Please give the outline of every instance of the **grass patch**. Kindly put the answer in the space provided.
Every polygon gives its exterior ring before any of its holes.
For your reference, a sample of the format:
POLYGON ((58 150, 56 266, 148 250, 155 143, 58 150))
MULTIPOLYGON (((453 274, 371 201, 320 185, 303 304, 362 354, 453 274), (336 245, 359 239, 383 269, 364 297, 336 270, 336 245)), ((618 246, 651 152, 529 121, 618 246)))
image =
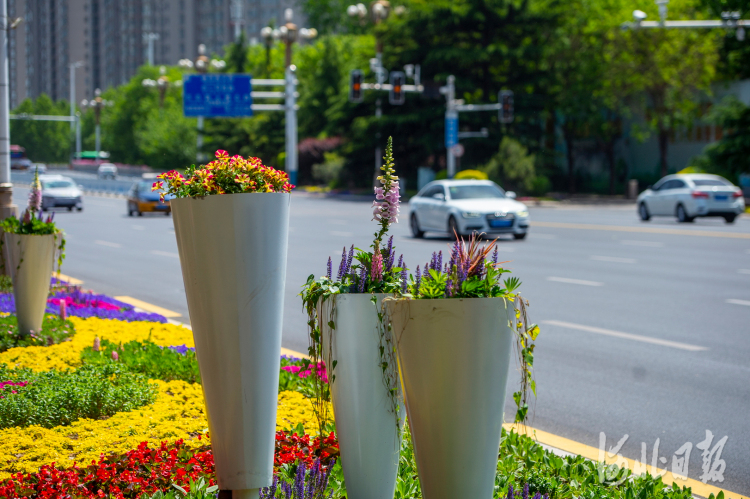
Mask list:
POLYGON ((3 364, 0 368, 0 381, 16 383, 2 386, 0 402, 0 428, 24 427, 36 425, 48 428, 69 424, 81 418, 100 419, 109 417, 119 412, 129 411, 154 402, 157 395, 157 386, 148 383, 148 379, 141 375, 132 373, 117 364, 83 366, 76 370, 36 372, 25 369, 10 369, 3 364))
POLYGON ((16 347, 39 346, 47 346, 60 343, 69 339, 75 332, 73 323, 67 320, 62 320, 57 316, 49 314, 45 314, 41 331, 23 335, 19 334, 17 319, 15 315, 0 317, 0 352, 16 347))

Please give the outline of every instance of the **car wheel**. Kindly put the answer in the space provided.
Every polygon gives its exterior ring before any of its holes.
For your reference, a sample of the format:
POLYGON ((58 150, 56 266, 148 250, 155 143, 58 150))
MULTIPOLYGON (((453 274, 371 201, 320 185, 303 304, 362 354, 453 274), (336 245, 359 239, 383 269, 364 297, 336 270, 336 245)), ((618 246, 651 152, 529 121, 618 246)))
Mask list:
POLYGON ((73 211, 73 207, 71 206, 69 206, 68 209, 69 212, 72 212, 73 211))
POLYGON ((420 230, 417 218, 415 213, 412 213, 410 220, 410 226, 413 238, 422 238, 424 235, 424 231, 420 230))
POLYGON ((450 238, 455 239, 461 238, 461 234, 458 226, 454 216, 450 216, 448 223, 448 230, 450 238))
POLYGON ((168 212, 167 210, 165 213, 165 216, 169 216, 170 214, 169 210, 168 212))
POLYGON ((676 216, 679 222, 682 223, 688 223, 693 221, 695 217, 689 217, 683 205, 679 203, 676 209, 676 216))
POLYGON ((641 220, 644 221, 649 221, 651 217, 651 216, 646 205, 642 202, 639 206, 638 212, 641 220))
POLYGON ((729 214, 731 215, 726 215, 724 216, 726 223, 730 224, 734 223, 735 220, 737 216, 736 214, 729 214))
POLYGON ((79 212, 83 211, 83 206, 78 206, 77 209, 78 213, 79 212))
POLYGON ((513 236, 515 240, 522 240, 526 238, 527 234, 528 233, 514 233, 513 236))
POLYGON ((48 211, 48 207, 47 207, 43 205, 41 208, 43 212, 47 212, 48 211))

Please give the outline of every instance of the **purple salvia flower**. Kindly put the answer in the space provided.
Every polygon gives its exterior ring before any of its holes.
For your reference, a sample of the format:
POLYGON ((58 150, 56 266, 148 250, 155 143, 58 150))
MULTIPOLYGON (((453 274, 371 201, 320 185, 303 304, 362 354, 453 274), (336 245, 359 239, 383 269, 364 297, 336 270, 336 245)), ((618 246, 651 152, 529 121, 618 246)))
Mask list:
POLYGON ((439 268, 440 267, 436 267, 437 263, 437 253, 433 251, 432 256, 429 264, 429 268, 433 270, 438 270, 439 268))
POLYGON ((507 498, 505 499, 513 499, 514 497, 514 489, 512 485, 510 485, 508 491, 507 498))
POLYGON ((420 270, 419 266, 417 266, 416 273, 414 294, 418 296, 421 282, 421 277, 420 270))
POLYGON ((406 294, 407 290, 407 269, 403 266, 400 265, 401 269, 402 267, 401 274, 401 283, 402 293, 406 294))
POLYGON ((545 493, 543 497, 543 499, 549 499, 549 494, 547 493, 545 493))
POLYGON ((305 478, 306 474, 304 462, 298 464, 297 472, 295 477, 294 484, 293 496, 297 499, 304 499, 305 483, 305 478))
POLYGON ((439 272, 442 267, 442 250, 438 252, 436 270, 439 272))
POLYGON ((363 265, 361 268, 359 285, 358 288, 358 292, 360 293, 364 293, 368 274, 367 268, 363 265))
POLYGON ((522 496, 523 499, 529 499, 529 486, 527 482, 524 486, 522 496))
POLYGON ((390 236, 386 250, 385 267, 386 272, 391 270, 393 265, 393 258, 396 256, 393 252, 393 236, 390 236))
POLYGON ((337 277, 337 281, 341 281, 343 276, 346 265, 347 256, 345 247, 344 246, 342 253, 342 258, 338 271, 337 277))
POLYGON ((537 492, 534 496, 533 499, 542 499, 542 497, 541 493, 537 492))
POLYGON ((481 278, 484 276, 485 272, 485 261, 483 258, 478 265, 476 271, 476 275, 480 277, 481 278))
POLYGON ((498 257, 498 248, 496 244, 495 246, 492 259, 493 265, 497 265, 498 257))
POLYGON ((326 277, 330 280, 332 277, 332 261, 330 256, 327 263, 327 268, 326 277))
POLYGON ((351 270, 351 265, 353 257, 354 250, 354 246, 352 245, 350 249, 349 253, 347 257, 346 266, 344 270, 344 276, 349 274, 351 270))
POLYGON ((404 266, 403 255, 402 253, 399 258, 399 260, 397 266, 398 268, 402 268, 403 270, 404 266))
POLYGON ((453 283, 452 279, 449 278, 446 283, 446 296, 450 298, 451 296, 452 298, 452 291, 453 283))

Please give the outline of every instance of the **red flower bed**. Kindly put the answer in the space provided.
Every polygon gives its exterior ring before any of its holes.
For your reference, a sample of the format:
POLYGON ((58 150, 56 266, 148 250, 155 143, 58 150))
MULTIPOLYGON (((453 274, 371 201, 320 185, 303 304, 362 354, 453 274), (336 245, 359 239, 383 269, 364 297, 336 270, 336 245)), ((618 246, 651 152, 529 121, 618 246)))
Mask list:
POLYGON ((99 460, 86 467, 75 466, 63 470, 57 469, 54 463, 42 466, 37 473, 24 474, 20 473, 0 484, 0 498, 97 498, 110 496, 116 498, 138 498, 143 493, 152 494, 158 490, 167 490, 173 482, 188 490, 189 479, 196 480, 203 476, 210 485, 215 484, 214 473, 214 462, 210 447, 204 446, 198 449, 187 449, 182 439, 168 445, 164 441, 158 449, 149 448, 147 441, 142 443, 137 448, 122 455, 102 456, 99 460))
MULTIPOLYGON (((173 482, 189 491, 189 481, 204 478, 209 486, 215 484, 214 459, 209 445, 195 449, 186 448, 183 439, 170 444, 164 442, 157 448, 150 448, 147 441, 142 443, 137 448, 121 455, 104 456, 85 467, 74 466, 66 469, 58 469, 54 463, 42 466, 37 473, 18 474, 0 484, 0 498, 52 498, 69 499, 110 497, 117 498, 139 498, 143 493, 152 494, 158 490, 167 491, 173 482)), ((338 443, 333 433, 323 439, 316 437, 311 444, 309 435, 301 436, 277 431, 274 468, 298 461, 310 468, 318 457, 324 465, 339 455, 338 443)))
POLYGON ((277 468, 285 464, 293 463, 298 460, 305 463, 307 468, 311 467, 316 459, 320 458, 322 464, 326 465, 339 456, 339 446, 336 438, 333 432, 323 439, 316 437, 311 444, 309 435, 300 436, 294 433, 289 433, 278 431, 276 434, 274 467, 277 468))

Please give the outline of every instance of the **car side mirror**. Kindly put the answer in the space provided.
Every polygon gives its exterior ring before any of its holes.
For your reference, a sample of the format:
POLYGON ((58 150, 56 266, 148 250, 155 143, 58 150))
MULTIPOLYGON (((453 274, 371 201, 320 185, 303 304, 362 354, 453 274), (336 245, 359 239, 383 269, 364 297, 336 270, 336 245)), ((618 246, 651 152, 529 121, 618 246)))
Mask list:
POLYGON ((506 191, 506 196, 511 199, 516 199, 516 193, 513 191, 506 191))
POLYGON ((445 201, 445 194, 441 193, 437 193, 433 195, 433 198, 440 201, 445 201))

